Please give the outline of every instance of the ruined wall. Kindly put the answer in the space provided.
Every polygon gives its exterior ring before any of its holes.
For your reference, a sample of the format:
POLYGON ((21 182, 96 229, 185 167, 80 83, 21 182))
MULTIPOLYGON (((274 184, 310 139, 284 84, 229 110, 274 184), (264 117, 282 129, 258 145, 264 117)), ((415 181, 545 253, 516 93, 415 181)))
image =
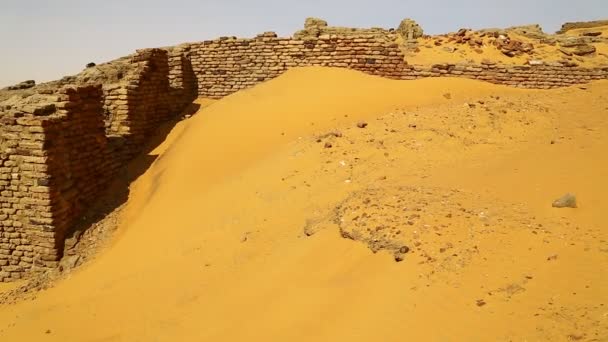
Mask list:
POLYGON ((103 173, 104 160, 103 155, 105 141, 101 111, 101 87, 97 85, 77 87, 66 87, 58 89, 56 93, 37 96, 24 104, 2 108, 1 142, 0 151, 3 166, 0 170, 3 191, 0 201, 4 215, 0 229, 0 281, 20 279, 29 269, 54 267, 61 256, 64 235, 67 229, 94 199, 104 186, 103 173))
POLYGON ((24 277, 28 272, 55 267, 62 256, 66 234, 82 217, 113 180, 126 161, 141 149, 147 136, 163 122, 173 118, 196 97, 196 84, 185 51, 176 49, 169 54, 166 50, 148 49, 139 51, 130 58, 132 66, 119 83, 105 84, 62 85, 55 88, 45 88, 26 98, 0 104, 0 281, 12 281, 24 277))
POLYGON ((249 39, 223 38, 191 45, 193 69, 198 79, 198 92, 201 97, 219 98, 278 76, 290 68, 306 66, 323 66, 348 68, 386 77, 399 78, 403 69, 407 67, 402 55, 396 43, 369 35, 341 37, 335 36, 323 36, 317 39, 299 40, 288 38, 278 38, 271 32, 249 39))
POLYGON ((274 33, 269 32, 252 39, 222 38, 215 40, 191 44, 192 62, 194 71, 198 80, 198 92, 201 97, 220 98, 232 93, 278 76, 290 68, 308 66, 320 66, 348 68, 387 78, 408 80, 427 77, 463 77, 523 88, 539 88, 544 89, 568 86, 608 78, 608 66, 601 68, 591 69, 562 65, 499 65, 489 62, 485 64, 443 64, 431 66, 408 65, 402 52, 391 34, 381 36, 374 34, 340 36, 332 35, 322 35, 317 38, 308 38, 303 40, 288 38, 277 38, 274 33))
POLYGON ((174 49, 169 52, 162 49, 149 49, 139 50, 131 57, 132 71, 119 83, 104 85, 104 107, 106 132, 111 139, 113 145, 119 145, 122 156, 119 158, 124 161, 130 158, 140 150, 149 135, 157 128, 159 124, 172 118, 197 97, 197 86, 188 55, 188 47, 174 49))
POLYGON ((251 39, 223 38, 162 49, 142 49, 132 55, 84 71, 80 74, 29 89, 24 99, 10 99, 0 104, 0 281, 18 280, 32 270, 42 270, 56 266, 62 255, 66 235, 83 216, 130 158, 140 151, 148 139, 161 123, 173 118, 197 97, 220 98, 278 76, 290 68, 308 66, 322 66, 348 68, 391 79, 414 79, 428 77, 463 77, 523 88, 555 88, 608 78, 608 67, 586 69, 564 64, 515 66, 490 63, 478 64, 439 64, 431 66, 408 65, 392 31, 375 29, 352 31, 341 35, 323 34, 323 30, 309 30, 298 38, 280 38, 270 31, 251 39))
POLYGON ((545 89, 564 87, 579 84, 587 83, 594 80, 608 79, 608 66, 602 68, 588 69, 586 68, 551 65, 503 65, 491 63, 477 65, 469 64, 439 64, 428 67, 414 67, 405 73, 402 79, 413 79, 425 77, 462 77, 486 81, 492 83, 505 85, 522 88, 545 89))

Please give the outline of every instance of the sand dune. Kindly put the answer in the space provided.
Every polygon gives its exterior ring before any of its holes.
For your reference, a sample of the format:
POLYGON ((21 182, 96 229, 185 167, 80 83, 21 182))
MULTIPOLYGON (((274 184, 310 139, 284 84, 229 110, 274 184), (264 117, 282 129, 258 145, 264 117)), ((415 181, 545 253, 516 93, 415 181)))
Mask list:
POLYGON ((203 107, 193 118, 181 122, 152 154, 159 158, 133 185, 117 236, 97 258, 51 288, 38 294, 36 299, 0 309, 0 338, 4 341, 225 341, 246 340, 294 341, 511 340, 608 340, 608 258, 606 225, 608 153, 608 82, 548 91, 515 89, 464 79, 386 80, 343 69, 304 68, 291 70, 278 78, 203 107), (580 201, 577 209, 553 209, 550 202, 567 192, 574 192, 580 201))

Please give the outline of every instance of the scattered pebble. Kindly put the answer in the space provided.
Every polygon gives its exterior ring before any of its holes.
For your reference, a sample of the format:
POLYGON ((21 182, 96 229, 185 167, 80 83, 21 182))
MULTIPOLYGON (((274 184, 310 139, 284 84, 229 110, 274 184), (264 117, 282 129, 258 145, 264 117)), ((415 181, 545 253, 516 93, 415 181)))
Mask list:
POLYGON ((479 299, 476 301, 476 305, 479 307, 485 306, 487 304, 483 299, 479 299))
POLYGON ((357 123, 357 127, 360 128, 364 128, 368 126, 368 123, 364 122, 365 121, 361 121, 357 123))

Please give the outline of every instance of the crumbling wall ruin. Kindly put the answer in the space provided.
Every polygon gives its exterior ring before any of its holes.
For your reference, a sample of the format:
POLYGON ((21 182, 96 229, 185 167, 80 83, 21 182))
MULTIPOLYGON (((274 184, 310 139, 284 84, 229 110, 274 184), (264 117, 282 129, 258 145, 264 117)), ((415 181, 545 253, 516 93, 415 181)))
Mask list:
POLYGON ((55 267, 62 256, 66 234, 111 182, 125 162, 141 149, 148 135, 161 123, 174 117, 196 97, 196 85, 184 49, 169 51, 158 49, 139 50, 129 58, 130 67, 127 75, 122 76, 120 82, 109 84, 58 84, 55 88, 43 87, 34 95, 0 104, 0 282, 20 279, 28 273, 55 267))
POLYGON ((129 160, 138 153, 159 124, 173 118, 197 97, 220 98, 276 77, 293 67, 316 66, 348 68, 387 78, 407 80, 429 77, 462 77, 523 88, 556 88, 608 78, 608 65, 592 69, 565 64, 503 65, 488 61, 480 64, 460 63, 425 66, 409 65, 397 39, 398 35, 406 35, 408 39, 422 36, 422 29, 412 21, 405 21, 399 30, 371 29, 350 29, 330 27, 321 19, 308 20, 305 29, 292 37, 281 38, 270 31, 248 40, 228 37, 159 49, 144 49, 115 61, 91 67, 78 75, 20 90, 20 95, 0 103, 0 282, 17 280, 32 272, 55 267, 62 256, 66 235, 129 160))
POLYGON ((327 35, 306 39, 280 38, 270 31, 252 39, 224 38, 190 44, 193 68, 198 80, 199 97, 220 98, 232 93, 278 76, 290 68, 308 66, 319 66, 348 68, 387 78, 407 80, 429 77, 462 77, 522 88, 532 88, 545 89, 563 87, 608 78, 608 65, 597 68, 584 68, 561 63, 530 65, 513 65, 497 64, 490 61, 479 64, 464 63, 440 64, 428 66, 408 65, 404 54, 391 36, 380 37, 375 34, 349 35, 345 36, 327 35))

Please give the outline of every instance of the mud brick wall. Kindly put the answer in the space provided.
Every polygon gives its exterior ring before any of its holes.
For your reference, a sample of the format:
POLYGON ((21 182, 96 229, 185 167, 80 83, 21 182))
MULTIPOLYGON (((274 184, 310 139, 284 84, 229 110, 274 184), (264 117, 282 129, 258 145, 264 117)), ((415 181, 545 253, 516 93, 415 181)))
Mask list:
POLYGON ((190 61, 188 57, 189 47, 173 48, 170 52, 163 49, 147 49, 139 50, 131 58, 132 72, 128 74, 122 82, 115 84, 104 85, 104 109, 106 117, 105 124, 107 134, 118 144, 122 146, 123 159, 128 159, 140 150, 150 133, 154 131, 160 124, 173 118, 197 97, 197 85, 190 61))
POLYGON ((163 122, 175 117, 196 98, 196 82, 185 47, 170 50, 148 49, 139 51, 132 56, 130 71, 119 83, 66 85, 41 90, 36 94, 10 105, 0 104, 0 282, 20 279, 33 272, 55 267, 62 256, 66 234, 83 216, 130 158, 141 149, 149 135, 163 122))
POLYGON ((402 52, 391 34, 381 35, 350 35, 346 36, 326 35, 306 39, 278 38, 272 31, 250 39, 224 38, 196 43, 190 45, 193 70, 198 80, 198 92, 201 97, 219 98, 278 76, 290 68, 306 66, 316 66, 339 67, 357 70, 370 74, 393 79, 415 79, 427 77, 462 77, 481 80, 497 84, 526 88, 539 88, 544 89, 561 87, 608 78, 608 67, 591 69, 560 65, 499 65, 490 63, 484 64, 441 64, 430 66, 408 65, 402 52))
POLYGON ((94 199, 108 180, 104 175, 104 163, 105 139, 101 104, 102 95, 101 86, 67 87, 37 99, 41 102, 6 108, 1 113, 1 157, 3 166, 0 170, 1 187, 2 225, 0 229, 0 281, 8 281, 22 278, 30 270, 54 267, 61 256, 65 232, 94 199))
POLYGON ((465 64, 439 64, 428 67, 419 67, 415 66, 402 77, 404 79, 413 79, 425 77, 462 77, 486 81, 492 83, 522 88, 546 89, 564 87, 579 84, 587 83, 595 80, 608 79, 608 66, 601 68, 588 69, 586 68, 551 65, 538 65, 534 66, 526 65, 510 65, 486 64, 477 65, 465 64))
POLYGON ((407 66, 397 44, 371 35, 353 36, 322 36, 317 39, 300 40, 288 38, 277 38, 274 33, 270 32, 251 39, 222 38, 215 40, 191 44, 192 66, 198 80, 198 94, 203 97, 220 98, 232 93, 278 76, 290 68, 306 66, 320 66, 349 68, 384 77, 399 78, 403 69, 407 66))

